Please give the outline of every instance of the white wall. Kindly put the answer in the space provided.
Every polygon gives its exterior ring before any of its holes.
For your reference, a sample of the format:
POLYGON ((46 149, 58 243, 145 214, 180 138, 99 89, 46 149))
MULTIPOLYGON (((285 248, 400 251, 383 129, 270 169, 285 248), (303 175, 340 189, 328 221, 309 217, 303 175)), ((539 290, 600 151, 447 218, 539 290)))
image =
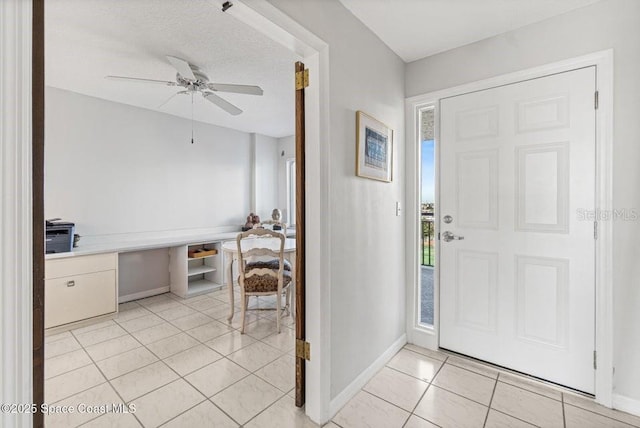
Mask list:
MULTIPOLYGON (((640 203, 640 120, 640 25, 640 0, 608 0, 530 26, 408 64, 406 70, 406 96, 413 96, 519 70, 566 59, 610 48, 614 49, 614 88, 613 203, 615 209, 640 209, 640 203)), ((615 330, 614 343, 614 393, 640 401, 640 296, 638 255, 640 251, 640 221, 620 221, 614 224, 614 254, 613 258, 615 330)))
POLYGON ((278 206, 278 139, 258 134, 252 134, 255 136, 254 153, 255 179, 255 211, 263 221, 271 218, 272 210, 278 206))
POLYGON ((45 162, 45 218, 59 217, 76 223, 76 232, 86 236, 227 226, 244 224, 249 208, 251 189, 250 134, 195 121, 195 143, 191 144, 191 121, 177 117, 49 87, 46 91, 45 162))
POLYGON ((336 0, 273 0, 271 3, 329 44, 330 134, 321 155, 329 157, 330 171, 328 179, 330 211, 319 215, 329 217, 331 320, 330 344, 331 397, 336 398, 405 333, 404 217, 395 217, 395 201, 404 202, 404 181, 399 166, 404 164, 404 63, 369 30, 336 0), (355 177, 355 112, 362 109, 395 129, 394 162, 394 179, 391 184, 355 177))
MULTIPOLYGON (((278 138, 278 191, 278 208, 280 208, 283 214, 284 222, 288 218, 287 199, 288 199, 287 176, 287 161, 295 158, 296 155, 295 150, 295 136, 289 136, 289 137, 278 138)), ((290 224, 295 224, 295 218, 287 222, 290 224)))

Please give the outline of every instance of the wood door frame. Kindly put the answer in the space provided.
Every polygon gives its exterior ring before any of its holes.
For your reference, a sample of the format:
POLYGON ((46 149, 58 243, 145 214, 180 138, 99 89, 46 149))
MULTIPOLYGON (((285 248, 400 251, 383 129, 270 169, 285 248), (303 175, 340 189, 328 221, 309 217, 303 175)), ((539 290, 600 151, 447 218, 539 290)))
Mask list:
MULTIPOLYGON (((306 262, 305 277, 307 286, 305 300, 306 318, 315 321, 306 325, 305 334, 312 347, 312 359, 306 363, 305 413, 315 422, 321 424, 327 422, 330 417, 330 351, 329 347, 330 313, 330 251, 328 240, 330 223, 326 214, 330 206, 329 201, 330 153, 326 142, 330 141, 329 114, 329 45, 266 0, 248 0, 242 3, 236 2, 227 12, 298 54, 310 70, 310 85, 305 92, 306 159, 305 212, 306 239, 314 245, 305 245, 306 262)), ((38 120, 32 123, 32 131, 41 137, 31 143, 34 150, 44 150, 44 13, 37 13, 38 21, 33 20, 31 31, 34 40, 38 40, 37 49, 38 61, 42 60, 42 66, 33 67, 32 78, 36 89, 43 94, 37 101, 38 120)), ((40 262, 35 263, 31 272, 38 281, 33 281, 34 290, 43 304, 44 252, 39 250, 35 235, 34 240, 22 243, 23 249, 37 255, 40 262)), ((18 351, 34 350, 34 355, 42 352, 44 341, 41 328, 28 322, 29 332, 16 339, 16 347, 18 351)), ((31 399, 23 402, 30 402, 42 396, 44 389, 44 373, 33 362, 33 370, 31 399)), ((37 190, 44 174, 43 163, 39 160, 30 171, 32 177, 26 182, 37 190)), ((21 301, 19 309, 26 314, 35 314, 33 301, 21 301)), ((34 213, 31 220, 42 231, 40 236, 44 237, 43 213, 34 213)), ((32 0, 34 6, 44 11, 44 0, 32 0)), ((3 300, 1 309, 8 307, 8 303, 3 300)))
MULTIPOLYGON (((296 87, 295 94, 295 143, 296 175, 296 264, 295 293, 295 332, 296 344, 300 341, 306 341, 305 330, 306 321, 305 316, 305 293, 306 289, 305 266, 305 233, 306 225, 305 221, 306 215, 305 207, 306 195, 305 185, 306 181, 305 154, 305 87, 296 87)), ((305 368, 306 364, 305 359, 295 353, 295 405, 301 408, 305 403, 305 368)), ((294 74, 305 73, 305 65, 299 61, 295 63, 294 74)))
MULTIPOLYGON (((596 87, 599 94, 599 106, 596 112, 596 211, 613 212, 612 193, 613 97, 613 50, 609 49, 562 61, 408 98, 405 102, 408 141, 417 145, 419 134, 419 110, 427 106, 435 106, 436 135, 436 147, 440 138, 439 120, 440 114, 439 103, 441 99, 551 75, 591 66, 596 66, 596 87)), ((613 226, 611 221, 601 221, 598 225, 598 237, 596 241, 595 282, 596 303, 595 314, 595 339, 598 367, 595 374, 595 398, 598 403, 612 408, 613 400, 613 243, 613 226)), ((439 320, 434 317, 434 328, 431 333, 418 325, 417 321, 419 281, 417 257, 407 257, 407 335, 409 343, 417 343, 435 350, 439 346, 439 320)), ((420 197, 418 183, 420 167, 418 157, 407 156, 407 194, 413 196, 407 199, 407 254, 415 255, 418 246, 419 230, 418 202, 420 197)), ((439 194, 439 175, 436 179, 436 202, 439 194)), ((434 291, 439 288, 439 280, 434 277, 434 291)), ((439 213, 436 211, 435 222, 439 222, 439 213)), ((434 306, 439 306, 439 302, 434 300, 434 306)), ((436 155, 436 165, 440 164, 436 155)), ((440 169, 436 166, 436 175, 440 169)))
MULTIPOLYGON (((44 144, 45 122, 45 71, 44 0, 33 0, 32 63, 32 235, 33 284, 32 288, 33 310, 32 314, 33 390, 33 402, 40 407, 44 402, 44 305, 45 297, 44 276, 45 233, 44 206, 44 144)), ((33 416, 33 427, 44 427, 44 415, 40 412, 35 412, 33 416)))

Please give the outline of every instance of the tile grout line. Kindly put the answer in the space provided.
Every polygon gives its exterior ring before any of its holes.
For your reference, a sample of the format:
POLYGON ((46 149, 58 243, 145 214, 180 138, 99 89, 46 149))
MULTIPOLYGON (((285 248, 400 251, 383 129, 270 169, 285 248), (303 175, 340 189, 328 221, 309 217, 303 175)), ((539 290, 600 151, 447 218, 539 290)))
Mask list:
MULTIPOLYGON (((199 402, 193 406, 178 414, 172 417, 166 421, 161 423, 158 427, 159 428, 166 426, 167 424, 188 412, 201 405, 206 402, 210 402, 210 401, 206 396, 204 400, 199 402)), ((215 407, 215 403, 210 403, 213 404, 215 407)), ((236 422, 235 419, 234 422, 236 422)))
MULTIPOLYGON (((92 363, 78 368, 85 367, 89 365, 94 365, 106 381, 104 382, 82 391, 76 393, 68 397, 62 398, 61 400, 67 399, 87 390, 106 383, 115 391, 117 396, 125 403, 127 403, 114 386, 111 381, 156 363, 161 362, 179 377, 178 378, 159 387, 147 392, 139 397, 133 399, 128 403, 145 396, 167 385, 180 379, 182 379, 189 385, 205 397, 205 399, 190 408, 168 420, 163 423, 164 424, 188 411, 207 400, 211 402, 215 406, 221 410, 225 415, 226 413, 216 405, 211 399, 207 397, 203 394, 182 376, 171 367, 164 360, 178 354, 192 349, 203 344, 208 349, 210 349, 221 357, 218 361, 225 358, 232 363, 246 370, 247 369, 239 365, 228 357, 228 355, 223 355, 218 352, 199 339, 192 336, 187 333, 187 330, 180 329, 180 333, 163 338, 145 345, 130 332, 120 325, 115 319, 110 319, 113 321, 113 325, 104 327, 105 328, 113 327, 114 324, 126 331, 126 334, 105 340, 104 341, 89 345, 90 346, 96 345, 114 339, 128 335, 132 337, 140 346, 100 360, 103 361, 126 353, 138 349, 143 348, 151 353, 157 360, 153 362, 126 373, 121 374, 121 375, 110 380, 107 377, 98 365, 98 361, 93 358, 87 351, 87 350, 83 344, 79 342, 73 330, 68 330, 71 336, 74 340, 87 355, 92 363), (161 358, 148 348, 148 345, 173 337, 184 332, 190 337, 192 337, 199 343, 195 345, 179 352, 168 356, 164 358, 161 358)), ((257 378, 265 382, 276 390, 283 393, 276 400, 260 412, 257 414, 259 414, 266 410, 278 401, 288 394, 288 392, 283 392, 276 386, 272 384, 267 380, 257 375, 256 373, 263 368, 281 358, 287 355, 291 352, 291 348, 285 351, 267 343, 263 340, 275 336, 279 333, 273 333, 275 334, 270 334, 259 339, 248 334, 256 343, 261 343, 278 352, 278 357, 273 360, 268 362, 252 371, 247 370, 249 374, 248 374, 232 384, 217 392, 214 395, 218 394, 235 384, 246 378, 252 374, 257 378)), ((159 317, 165 324, 173 325, 170 321, 158 316, 159 315, 141 304, 137 304, 139 308, 143 308, 151 313, 149 314, 143 314, 130 320, 141 318, 152 314, 159 317)), ((207 340, 206 342, 212 341, 221 336, 232 333, 239 330, 231 326, 232 330, 227 331, 222 334, 207 340)), ((270 321, 275 321, 266 317, 257 317, 259 318, 253 322, 258 322, 261 318, 270 321)), ((185 375, 185 377, 203 368, 202 366, 185 375)), ((251 345, 249 345, 240 348, 229 354, 230 355, 243 349, 251 345)), ((84 422, 85 424, 101 416, 100 414, 97 417, 88 421, 84 422)), ((217 321, 225 325, 225 323, 213 318, 212 321, 217 321)), ((190 308, 197 312, 203 313, 195 309, 190 308)), ((77 350, 70 351, 67 353, 78 351, 77 350)), ((179 302, 177 302, 184 306, 189 307, 179 302)), ((190 316, 195 314, 184 315, 186 316, 190 316)), ((283 327, 285 327, 290 329, 288 325, 283 327)), ((132 308, 131 311, 138 308, 132 308)), ((154 326, 148 327, 153 329, 154 326)), ((228 415, 229 417, 236 422, 236 421, 228 415)), ((230 322, 226 324, 230 326, 230 322)), ((140 422, 138 418, 135 419, 140 422)), ((64 341, 64 338, 60 339, 64 341)), ((59 355, 64 355, 65 353, 59 355)), ((138 331, 145 330, 143 329, 138 331)), ((203 314, 207 316, 209 315, 203 314)), ((193 328, 199 327, 197 326, 193 328)))
MULTIPOLYGON (((256 369, 240 379, 217 392, 212 396, 207 399, 232 420, 236 423, 239 423, 213 402, 213 397, 233 386, 252 375, 256 376, 256 377, 274 388, 279 392, 283 391, 281 390, 266 379, 264 379, 255 373, 258 371, 286 355, 288 355, 291 350, 283 351, 280 349, 274 347, 263 341, 263 339, 279 334, 282 334, 277 332, 260 339, 256 338, 247 333, 253 339, 278 351, 281 355, 275 359, 256 369)), ((239 426, 243 426, 251 421, 267 410, 284 397, 288 396, 288 391, 282 393, 278 398, 243 424, 238 424, 239 426)), ((232 363, 248 371, 248 370, 229 358, 227 357, 253 344, 250 344, 231 353, 222 357, 227 359, 232 363)), ((235 330, 239 332, 239 329, 235 330)))
MULTIPOLYGON (((487 407, 487 405, 483 403, 479 402, 475 400, 462 395, 458 392, 452 391, 439 385, 432 384, 432 380, 428 382, 430 388, 432 386, 441 389, 450 393, 456 395, 465 399, 481 405, 485 407, 487 407)), ((414 376, 396 369, 393 369, 398 372, 409 376, 413 378, 421 381, 426 382, 424 379, 418 378, 414 376)), ((490 379, 491 379, 495 381, 495 379, 489 378, 490 379)), ((441 369, 444 365, 443 363, 441 369)), ((438 372, 438 374, 440 370, 439 368, 438 372)), ((435 380, 435 375, 434 378, 435 380)))
MULTIPOLYGON (((239 426, 243 426, 240 424, 219 406, 213 402, 212 398, 216 395, 230 387, 236 384, 242 380, 247 378, 247 377, 251 376, 251 372, 245 376, 242 376, 241 378, 227 386, 222 389, 214 394, 210 397, 206 394, 201 391, 187 379, 183 378, 184 381, 190 386, 204 396, 205 400, 210 402, 212 404, 239 426)), ((233 361, 229 360, 232 363, 244 369, 245 368, 238 364, 233 361)), ((189 410, 185 410, 185 411, 175 416, 176 418, 184 413, 185 413, 189 410)), ((201 402, 196 405, 199 405, 203 402, 201 402)), ((226 356, 222 358, 227 358, 226 356)), ((205 367, 200 367, 203 368, 205 367)))
MULTIPOLYGON (((102 371, 95 362, 95 361, 82 345, 80 344, 81 348, 88 356, 91 361, 91 363, 87 365, 79 368, 87 367, 90 365, 94 366, 102 376, 105 381, 98 384, 74 393, 73 394, 53 402, 55 404, 70 398, 88 391, 101 385, 108 384, 115 392, 118 397, 122 398, 118 392, 111 384, 107 378, 102 371)), ((84 425, 102 416, 102 415, 96 413, 96 417, 92 418, 87 421, 82 423, 81 425, 84 425)), ((76 341, 77 341, 72 331, 70 331, 76 341)), ((68 372, 67 373, 77 370, 77 368, 68 372)), ((124 400, 121 401, 125 402, 124 400)))
MULTIPOLYGON (((91 360, 96 369, 101 373, 105 380, 109 385, 115 392, 116 394, 125 404, 130 403, 134 400, 140 398, 165 386, 179 379, 176 379, 160 386, 160 387, 153 389, 142 395, 131 400, 128 403, 110 381, 121 377, 133 372, 149 366, 156 363, 161 362, 164 364, 180 378, 183 378, 178 373, 174 371, 171 367, 143 344, 132 334, 127 331, 127 335, 131 336, 133 340, 139 343, 141 346, 135 348, 112 356, 99 361, 103 361, 116 356, 121 355, 130 351, 141 348, 144 348, 153 354, 158 360, 143 366, 110 380, 107 377, 102 370, 98 365, 96 360, 91 356, 82 343, 79 342, 73 330, 69 330, 71 334, 91 360)), ((144 426, 140 420, 132 413, 134 417, 140 424, 144 426)), ((85 424, 94 420, 101 416, 100 414, 98 417, 91 419, 83 424, 85 424)), ((108 341, 114 339, 112 338, 105 341, 90 345, 91 346, 108 341)), ((84 392, 95 387, 95 386, 84 390, 80 392, 84 392)), ((79 393, 77 393, 65 398, 73 397, 79 393)), ((168 322, 163 319, 163 322, 168 322)), ((174 336, 170 336, 166 338, 173 337, 174 336)), ((165 339, 159 339, 160 341, 165 339)), ((96 386, 102 385, 100 384, 96 386)))
POLYGON ((266 411, 287 395, 287 393, 284 393, 284 395, 279 396, 276 400, 271 403, 248 420, 243 424, 240 424, 241 428, 245 426, 253 420, 257 418, 258 416, 266 411))
POLYGON ((357 392, 363 392, 369 395, 387 403, 398 409, 402 410, 403 412, 408 413, 410 418, 411 414, 411 412, 407 410, 402 408, 396 404, 393 403, 384 398, 380 397, 377 395, 369 391, 362 389, 357 392))
POLYGON ((467 367, 464 367, 460 365, 458 365, 452 362, 448 362, 449 365, 468 372, 493 380, 495 380, 498 378, 499 372, 496 372, 496 376, 495 377, 484 374, 467 367))
MULTIPOLYGON (((498 383, 500 383, 521 389, 527 392, 533 392, 527 390, 523 388, 520 388, 514 385, 509 384, 500 380, 500 375, 503 373, 498 373, 498 377, 494 386, 494 392, 493 392, 490 404, 489 411, 493 410, 494 411, 502 414, 530 425, 535 426, 532 422, 525 420, 521 418, 505 412, 505 411, 498 410, 492 407, 491 407, 495 393, 496 388, 497 390, 498 383)), ((537 394, 545 398, 550 399, 552 398, 539 394, 537 394)), ((487 420, 485 420, 485 426, 488 419, 488 414, 487 416, 487 420)), ((553 401, 558 401, 557 399, 553 401)))
MULTIPOLYGON (((557 392, 561 394, 565 392, 582 396, 580 392, 558 384, 513 370, 506 367, 498 366, 488 362, 446 350, 441 352, 447 355, 453 356, 462 361, 482 367, 500 374, 511 376, 521 381, 526 384, 528 383, 542 388, 557 392)), ((512 383, 502 380, 500 382, 540 395, 544 397, 553 399, 557 401, 561 400, 550 397, 512 383)), ((473 370, 465 367, 459 366, 454 363, 449 363, 463 369, 474 372, 473 370)), ((481 373, 475 372, 476 374, 480 374, 486 377, 492 377, 481 373)))
MULTIPOLYGON (((178 376, 178 379, 175 379, 169 382, 151 390, 127 402, 121 395, 115 386, 111 382, 108 378, 107 381, 116 393, 122 400, 126 404, 134 402, 136 400, 146 396, 168 385, 181 379, 183 380, 192 387, 205 398, 192 407, 194 407, 200 404, 205 401, 207 401, 207 397, 203 394, 196 388, 192 385, 185 379, 181 376, 170 366, 162 359, 158 357, 152 351, 148 349, 145 345, 138 341, 142 347, 146 349, 159 359, 158 360, 144 366, 136 369, 132 371, 117 377, 111 380, 114 380, 125 375, 149 366, 155 364, 159 362, 163 363, 166 366, 178 376)), ((139 418, 133 412, 133 415, 138 422, 144 427, 145 426, 139 418)), ((184 413, 183 412, 176 416, 176 417, 184 413)), ((134 341, 138 339, 134 337, 134 341)), ((99 371, 101 369, 98 367, 99 371)), ((186 411, 191 409, 187 409, 186 411)), ((169 336, 172 337, 174 336, 169 336)), ((159 339, 162 340, 164 339, 159 339)), ((137 349, 139 348, 134 348, 137 349)), ((178 354, 173 354, 176 355, 178 354)), ((97 367, 97 362, 96 365, 97 367)))
POLYGON ((445 360, 439 360, 433 357, 421 353, 405 347, 406 345, 401 348, 401 349, 412 353, 413 354, 420 355, 421 357, 425 357, 431 360, 443 363, 449 359, 449 356, 447 356, 446 355, 445 360))
MULTIPOLYGON (((78 341, 80 345, 84 351, 88 356, 92 362, 95 367, 103 377, 108 385, 122 401, 123 403, 127 404, 127 403, 120 394, 117 389, 113 386, 109 380, 105 375, 97 364, 97 363, 82 344, 78 341)), ((98 415, 97 417, 89 420, 82 424, 83 425, 87 423, 97 419, 103 415, 98 415)), ((136 417, 134 412, 133 417, 142 425, 141 421, 136 417)), ((71 331, 71 334, 75 337, 74 331, 71 331)), ((76 396, 75 394, 70 397, 76 396)))
MULTIPOLYGON (((250 371, 245 368, 234 361, 230 359, 225 356, 222 358, 227 359, 230 363, 234 364, 248 372, 248 374, 242 377, 213 394, 212 396, 208 397, 186 379, 184 379, 187 383, 203 395, 204 395, 206 399, 219 409, 233 421, 240 426, 244 426, 238 423, 235 419, 220 407, 213 402, 212 398, 233 386, 252 375, 253 375, 264 381, 277 390, 282 391, 274 385, 256 375, 255 376, 255 371, 250 371)), ((264 366, 259 367, 256 371, 264 367, 264 366)), ((274 403, 271 403, 267 408, 271 406, 274 403)), ((265 366, 269 364, 268 362, 265 366)), ((288 393, 284 393, 285 395, 288 393)))
MULTIPOLYGON (((419 415, 415 414, 415 411, 427 392, 432 386, 434 381, 442 369, 445 365, 449 358, 448 356, 447 356, 438 369, 434 375, 430 380, 427 387, 412 410, 409 418, 410 420, 411 415, 413 415, 421 419, 427 420, 428 422, 433 424, 437 426, 440 426, 428 420, 419 416, 419 415)), ((408 418, 407 421, 408 423, 408 418)))
MULTIPOLYGON (((59 356, 63 356, 74 352, 81 351, 88 357, 90 361, 87 363, 66 371, 60 373, 54 376, 52 376, 48 378, 46 378, 46 372, 45 375, 45 381, 59 377, 59 376, 67 374, 78 369, 83 368, 89 365, 93 364, 93 363, 90 357, 83 348, 80 348, 61 355, 59 356)), ((57 358, 58 356, 54 357, 52 358, 57 358)))
POLYGON ((532 426, 535 427, 536 425, 531 422, 530 422, 519 417, 517 417, 503 411, 495 409, 496 408, 492 408, 489 410, 493 410, 493 411, 517 420, 521 422, 532 426))
MULTIPOLYGON (((408 411, 405 409, 389 401, 384 398, 379 396, 374 393, 364 389, 366 385, 361 388, 360 391, 364 392, 389 404, 409 414, 402 426, 404 427, 410 418, 414 414, 413 412, 420 402, 424 396, 431 385, 432 382, 435 378, 441 369, 444 365, 444 361, 435 360, 436 359, 430 358, 439 363, 441 363, 440 366, 432 378, 427 382, 422 378, 418 378, 412 375, 405 373, 386 364, 383 368, 387 368, 399 373, 406 375, 422 382, 427 383, 427 387, 421 395, 413 409, 408 411)), ((422 356, 426 355, 411 351, 414 353, 422 356)), ((402 349, 410 350, 403 347, 402 349)), ((375 374, 377 375, 382 369, 375 374)), ((335 423, 332 419, 331 422, 335 423)))
POLYGON ((428 383, 427 387, 420 397, 418 401, 411 411, 411 414, 415 414, 415 411, 419 404, 426 394, 429 388, 432 386, 433 382, 442 369, 446 363, 447 359, 448 360, 448 356, 442 363, 441 365, 433 376, 428 383))
MULTIPOLYGON (((230 363, 234 364, 248 372, 248 374, 247 375, 240 378, 234 382, 228 385, 222 389, 218 391, 213 395, 210 397, 208 397, 192 384, 185 378, 181 378, 188 384, 205 397, 205 401, 209 401, 210 402, 232 420, 232 421, 240 426, 243 424, 239 424, 234 418, 221 408, 213 402, 212 398, 216 395, 220 394, 221 393, 234 385, 235 385, 245 379, 252 375, 256 376, 258 379, 262 380, 280 392, 282 391, 279 388, 265 380, 254 373, 267 365, 272 363, 274 360, 268 363, 263 366, 261 366, 254 371, 250 371, 245 368, 229 358, 227 357, 229 356, 223 356, 221 359, 216 361, 216 362, 221 360, 222 359, 227 359, 230 363)), ((263 410, 263 411, 270 407, 272 405, 281 398, 283 397, 281 395, 279 398, 264 409, 263 410)), ((188 409, 172 418, 173 419, 174 419, 191 409, 188 409)), ((190 373, 190 374, 203 368, 205 367, 202 367, 198 369, 190 373)), ((287 394, 286 391, 283 396, 287 394)), ((196 405, 203 403, 201 402, 196 405)), ((234 351, 233 354, 234 353, 238 351, 234 351)), ((278 357, 279 359, 282 355, 278 357)), ((239 350, 244 348, 240 348, 239 350)), ((261 412, 258 413, 262 413, 262 410, 261 412)), ((254 417, 257 416, 256 414, 254 417)), ((256 341, 258 341, 257 338, 256 341)))
POLYGON ((494 385, 491 396, 487 411, 483 425, 483 427, 487 427, 486 426, 488 419, 489 414, 492 408, 491 406, 492 406, 493 399, 495 395, 495 391, 496 391, 500 376, 500 373, 498 373, 497 377, 495 380, 494 385))
MULTIPOLYGON (((589 413, 603 417, 607 419, 613 420, 613 421, 629 425, 635 428, 640 428, 640 424, 636 425, 635 426, 636 422, 632 423, 624 421, 623 420, 608 416, 602 413, 597 412, 578 405, 573 404, 564 402, 566 406, 573 407, 589 413)), ((624 412, 621 412, 628 415, 633 417, 637 417, 636 415, 624 412)), ((612 409, 604 408, 606 409, 616 411, 616 409, 612 409)), ((598 403, 593 403, 596 404, 598 403)))
MULTIPOLYGON (((511 383, 502 381, 498 381, 501 383, 508 386, 513 387, 526 392, 537 395, 537 396, 552 400, 558 402, 562 402, 562 400, 560 399, 553 398, 535 391, 533 391, 511 383)), ((558 391, 561 395, 562 397, 562 392, 558 391)))

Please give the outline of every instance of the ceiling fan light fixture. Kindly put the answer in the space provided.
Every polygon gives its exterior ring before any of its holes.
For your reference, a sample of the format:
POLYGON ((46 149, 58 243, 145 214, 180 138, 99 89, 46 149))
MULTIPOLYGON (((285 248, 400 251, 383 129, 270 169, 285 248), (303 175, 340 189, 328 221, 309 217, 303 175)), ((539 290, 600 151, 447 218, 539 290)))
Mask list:
POLYGON ((162 107, 170 101, 176 94, 192 94, 192 99, 195 92, 199 93, 208 101, 230 114, 235 116, 241 114, 242 110, 228 101, 227 101, 212 92, 221 92, 260 96, 264 93, 261 87, 254 85, 228 84, 226 83, 214 83, 210 82, 208 76, 196 66, 182 59, 171 56, 166 56, 167 59, 177 72, 175 82, 131 77, 117 76, 106 76, 107 79, 126 81, 131 81, 145 83, 153 83, 184 88, 161 104, 158 108, 162 107))

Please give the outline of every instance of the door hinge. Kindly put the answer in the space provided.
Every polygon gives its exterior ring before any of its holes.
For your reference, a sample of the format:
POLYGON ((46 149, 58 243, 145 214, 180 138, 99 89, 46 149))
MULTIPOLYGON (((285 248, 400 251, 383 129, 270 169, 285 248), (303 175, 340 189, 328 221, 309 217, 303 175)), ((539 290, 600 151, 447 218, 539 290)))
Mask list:
POLYGON ((594 221, 594 239, 597 240, 598 238, 598 222, 596 221, 594 221))
POLYGON ((310 354, 310 345, 308 342, 298 339, 296 339, 296 356, 297 358, 301 358, 306 360, 310 360, 311 355, 310 354))
POLYGON ((594 98, 594 103, 595 109, 598 109, 599 107, 599 91, 595 91, 594 98))
POLYGON ((309 71, 310 70, 306 69, 303 71, 299 71, 295 73, 295 89, 298 90, 303 89, 309 86, 309 71))
POLYGON ((437 237, 438 240, 440 240, 440 232, 438 232, 437 237))
POLYGON ((595 349, 593 352, 593 367, 595 371, 597 368, 597 355, 595 349))

